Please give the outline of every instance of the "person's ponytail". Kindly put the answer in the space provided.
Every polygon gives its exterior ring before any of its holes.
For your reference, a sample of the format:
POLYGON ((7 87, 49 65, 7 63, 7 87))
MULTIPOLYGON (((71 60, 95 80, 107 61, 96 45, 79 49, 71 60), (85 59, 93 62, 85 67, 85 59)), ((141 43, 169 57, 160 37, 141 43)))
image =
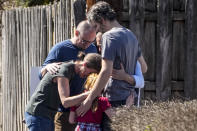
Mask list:
POLYGON ((84 52, 81 51, 79 52, 77 57, 79 58, 77 59, 83 61, 86 55, 84 52))

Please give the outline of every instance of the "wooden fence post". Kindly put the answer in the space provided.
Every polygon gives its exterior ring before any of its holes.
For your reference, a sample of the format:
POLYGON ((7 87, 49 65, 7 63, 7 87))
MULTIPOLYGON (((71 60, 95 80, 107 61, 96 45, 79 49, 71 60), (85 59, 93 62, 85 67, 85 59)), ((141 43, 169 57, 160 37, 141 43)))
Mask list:
POLYGON ((186 23, 187 35, 186 52, 186 62, 185 79, 185 86, 184 88, 185 96, 189 98, 197 98, 197 61, 197 42, 196 44, 197 38, 197 1, 195 0, 188 0, 186 4, 186 23))
POLYGON ((156 93, 157 99, 164 100, 168 99, 171 95, 171 56, 172 38, 172 17, 173 5, 173 1, 171 0, 159 0, 158 3, 158 31, 157 29, 158 33, 156 51, 157 56, 156 71, 156 93))

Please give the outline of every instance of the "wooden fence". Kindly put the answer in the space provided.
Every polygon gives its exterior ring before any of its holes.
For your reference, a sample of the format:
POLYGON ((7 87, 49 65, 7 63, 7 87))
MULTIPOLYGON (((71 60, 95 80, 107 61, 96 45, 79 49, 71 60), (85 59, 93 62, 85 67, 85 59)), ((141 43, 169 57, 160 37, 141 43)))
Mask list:
POLYGON ((197 31, 195 21, 196 23, 197 11, 197 6, 195 0, 125 0, 121 1, 117 0, 103 0, 110 3, 118 13, 118 18, 121 24, 131 29, 137 36, 142 49, 143 56, 148 64, 148 71, 145 75, 145 79, 146 81, 144 90, 142 93, 144 98, 149 98, 153 99, 166 100, 174 96, 178 97, 195 98, 197 97, 197 73, 197 54, 197 45, 195 40, 197 39, 196 35, 197 31))
MULTIPOLYGON (((142 93, 145 98, 150 97, 150 98, 167 99, 175 94, 179 94, 179 96, 195 98, 197 95, 197 44, 195 43, 197 40, 197 7, 197 1, 193 0, 121 0, 105 0, 107 1, 118 10, 118 18, 120 23, 130 28, 137 36, 141 45, 143 54, 148 64, 148 71, 145 75, 146 85, 142 93)), ((21 8, 11 10, 3 12, 3 25, 2 60, 2 119, 3 131, 21 131, 26 130, 25 125, 21 123, 23 118, 24 108, 29 98, 29 80, 30 68, 33 66, 40 66, 43 62, 50 48, 57 42, 69 38, 74 24, 72 15, 72 1, 66 0, 52 5, 21 9, 21 8)))
POLYGON ((25 106, 29 98, 29 84, 30 70, 32 66, 41 66, 53 44, 71 37, 71 30, 73 26, 73 18, 71 17, 72 11, 72 1, 68 0, 57 3, 53 4, 55 5, 32 7, 34 8, 20 8, 9 10, 3 11, 3 29, 2 33, 3 37, 2 48, 2 102, 3 106, 2 111, 2 119, 3 131, 21 131, 26 130, 25 126, 22 122, 24 115, 25 106))

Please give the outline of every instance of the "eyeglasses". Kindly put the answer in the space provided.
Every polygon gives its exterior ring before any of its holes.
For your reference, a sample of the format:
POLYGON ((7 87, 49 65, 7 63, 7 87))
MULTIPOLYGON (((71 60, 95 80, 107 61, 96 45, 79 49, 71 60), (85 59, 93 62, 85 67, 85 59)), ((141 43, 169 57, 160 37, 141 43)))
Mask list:
POLYGON ((89 44, 94 42, 96 40, 92 41, 84 40, 81 36, 81 34, 79 34, 81 39, 81 42, 84 44, 89 44))

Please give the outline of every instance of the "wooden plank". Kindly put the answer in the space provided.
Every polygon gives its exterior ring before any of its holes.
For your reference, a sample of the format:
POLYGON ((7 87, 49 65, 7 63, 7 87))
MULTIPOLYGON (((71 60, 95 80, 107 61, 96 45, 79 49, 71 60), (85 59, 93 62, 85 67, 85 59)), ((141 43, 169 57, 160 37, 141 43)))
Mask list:
MULTIPOLYGON (((183 91, 184 89, 184 82, 182 81, 171 81, 172 92, 173 91, 183 91)), ((156 89, 156 83, 155 82, 145 81, 145 84, 144 91, 155 91, 156 89)))
MULTIPOLYGON (((76 2, 75 0, 73 4, 74 10, 74 16, 75 22, 75 26, 76 28, 78 24, 83 20, 85 20, 86 16, 85 17, 86 7, 86 3, 82 0, 76 0, 76 2)), ((90 0, 88 1, 88 5, 89 3, 90 0)), ((94 2, 93 0, 92 2, 94 2)), ((89 9, 89 6, 88 7, 89 9)))
POLYGON ((184 91, 184 81, 171 81, 171 86, 173 91, 184 91))
POLYGON ((39 63, 35 66, 41 66, 46 57, 48 53, 47 52, 47 43, 48 45, 47 40, 47 19, 46 8, 45 6, 41 8, 41 24, 42 26, 41 31, 42 37, 41 35, 40 48, 41 46, 40 51, 40 56, 39 63))
POLYGON ((145 20, 148 21, 157 21, 157 13, 151 13, 153 12, 149 13, 151 12, 145 12, 145 20))
POLYGON ((186 0, 173 0, 173 10, 176 11, 184 11, 185 9, 185 4, 186 0))
MULTIPOLYGON (((20 33, 19 32, 19 12, 20 11, 16 10, 16 41, 17 53, 18 55, 16 56, 17 64, 17 66, 20 62, 20 53, 19 48, 20 50, 19 46, 20 48, 19 44, 19 40, 18 38, 20 33)), ((21 80, 21 74, 19 73, 20 69, 19 67, 16 67, 16 70, 19 77, 17 77, 16 84, 17 91, 16 92, 16 96, 17 94, 16 98, 16 102, 21 101, 19 94, 20 94, 20 88, 18 88, 20 84, 21 80)), ((20 102, 17 106, 18 110, 17 111, 18 115, 17 118, 18 116, 17 120, 19 121, 22 119, 21 112, 21 104, 20 102)), ((22 130, 21 125, 18 121, 16 124, 17 124, 17 128, 20 130, 22 130)))
MULTIPOLYGON (((175 21, 184 21, 185 19, 185 13, 183 12, 173 12, 172 20, 175 21)), ((147 12, 146 11, 144 17, 145 21, 157 21, 157 13, 147 12)), ((120 21, 122 22, 129 21, 130 17, 129 16, 129 12, 123 11, 125 12, 120 12, 120 21)), ((141 18, 141 16, 135 16, 134 20, 135 19, 136 20, 140 20, 141 18)))
POLYGON ((144 91, 155 91, 156 89, 155 82, 145 81, 145 84, 144 91))
POLYGON ((47 54, 48 54, 53 45, 53 25, 52 10, 52 6, 49 6, 47 9, 47 44, 48 42, 47 47, 47 54))
POLYGON ((129 17, 130 24, 129 28, 130 26, 131 32, 132 30, 137 37, 138 41, 141 47, 142 44, 143 46, 144 44, 144 40, 145 42, 144 37, 144 8, 141 7, 144 7, 144 0, 129 0, 129 14, 130 12, 129 17), (139 16, 140 16, 141 16, 139 20, 134 18, 138 17, 139 16))
POLYGON ((149 12, 156 12, 157 10, 157 0, 145 0, 145 10, 149 12))
POLYGON ((57 39, 58 25, 57 27, 58 23, 57 25, 58 18, 58 14, 57 16, 58 12, 57 9, 58 11, 58 7, 57 6, 59 5, 56 4, 53 6, 54 10, 54 40, 53 45, 57 43, 57 39))
POLYGON ((176 80, 181 81, 179 80, 184 80, 185 61, 186 50, 186 46, 185 42, 186 44, 185 30, 185 26, 184 21, 174 21, 173 24, 173 35, 172 52, 172 80, 176 80))
MULTIPOLYGON (((123 1, 122 0, 102 0, 102 1, 104 1, 110 4, 110 5, 115 11, 117 15, 117 19, 119 22, 121 22, 120 16, 122 15, 120 13, 123 10, 123 1)), ((101 1, 101 0, 100 0, 101 1)))
MULTIPOLYGON (((178 12, 174 11, 173 13, 172 20, 175 21, 184 21, 185 19, 185 13, 183 12, 178 12)), ((145 20, 148 21, 157 21, 157 13, 147 12, 145 12, 145 20)), ((140 16, 136 18, 137 19, 141 18, 140 17, 140 16)))
POLYGON ((73 38, 74 36, 75 23, 74 16, 74 7, 73 6, 74 0, 71 0, 71 5, 70 3, 71 7, 70 5, 71 9, 71 33, 69 38, 73 38))
MULTIPOLYGON (((9 84, 8 82, 8 78, 7 76, 8 72, 8 68, 6 68, 7 64, 9 68, 9 64, 8 59, 8 50, 9 48, 7 47, 9 42, 10 42, 10 39, 8 38, 9 34, 8 35, 9 31, 9 27, 8 23, 9 19, 8 20, 9 16, 9 15, 8 11, 5 11, 3 15, 4 16, 2 20, 4 21, 2 22, 4 27, 3 30, 3 34, 2 34, 3 39, 2 48, 2 96, 3 94, 2 100, 2 104, 9 102, 7 101, 8 93, 8 88, 5 87, 9 87, 8 84, 9 84)), ((6 130, 7 125, 8 113, 5 114, 4 112, 7 110, 7 106, 3 106, 2 113, 3 121, 2 126, 3 124, 3 129, 2 129, 3 131, 6 130)))
MULTIPOLYGON (((25 85, 25 80, 24 71, 25 73, 24 66, 27 64, 24 64, 24 60, 25 58, 23 57, 27 57, 24 54, 24 50, 23 37, 24 39, 23 35, 24 31, 23 33, 24 25, 24 19, 23 15, 24 11, 25 10, 21 9, 19 11, 19 32, 21 32, 17 35, 19 35, 18 38, 19 44, 18 42, 20 49, 19 47, 20 57, 19 55, 20 59, 19 57, 20 61, 20 69, 21 67, 20 71, 21 77, 20 95, 20 99, 22 100, 21 104, 21 108, 22 112, 21 111, 22 117, 23 120, 24 116, 24 108, 27 102, 28 98, 26 95, 26 90, 27 90, 24 85, 25 85)), ((25 125, 22 124, 23 129, 25 129, 25 125)))
POLYGON ((189 98, 197 98, 197 80, 197 58, 196 60, 197 52, 197 43, 196 45, 197 37, 197 18, 196 20, 197 14, 197 1, 195 0, 188 0, 186 4, 186 16, 187 14, 186 21, 187 35, 186 52, 186 63, 185 80, 185 85, 184 89, 185 93, 185 96, 189 98))
POLYGON ((156 22, 152 21, 154 22, 149 21, 145 21, 144 37, 144 41, 141 45, 143 55, 147 63, 148 67, 147 73, 144 74, 144 76, 145 80, 150 81, 155 81, 156 75, 155 77, 156 71, 156 65, 155 67, 156 61, 156 53, 155 55, 156 49, 156 35, 155 37, 156 31, 156 22))
POLYGON ((141 97, 140 97, 142 101, 144 98, 144 91, 145 93, 144 88, 142 88, 140 94, 141 92, 141 97))
POLYGON ((6 37, 6 27, 5 29, 6 25, 6 21, 5 23, 6 19, 6 15, 5 10, 2 14, 2 28, 3 26, 2 31, 2 50, 1 48, 2 52, 2 72, 1 83, 2 81, 1 87, 2 85, 1 90, 1 113, 0 111, 1 119, 0 117, 1 121, 1 125, 2 125, 0 129, 3 130, 2 128, 3 126, 4 114, 3 116, 4 107, 2 106, 3 104, 3 99, 4 101, 3 95, 4 97, 3 93, 4 89, 3 87, 5 86, 4 82, 5 84, 4 80, 5 81, 3 76, 4 74, 4 70, 3 72, 4 66, 4 62, 3 64, 4 59, 3 54, 5 50, 4 46, 6 42, 5 39, 6 39, 5 35, 6 37))
POLYGON ((10 103, 11 104, 7 111, 8 115, 8 120, 12 115, 12 120, 14 121, 6 121, 9 122, 8 127, 9 127, 8 129, 12 130, 17 129, 16 125, 17 121, 17 117, 16 113, 13 112, 16 111, 17 111, 16 102, 16 88, 17 88, 15 84, 16 80, 16 62, 15 56, 17 55, 16 48, 16 43, 15 45, 16 39, 16 35, 15 37, 16 32, 15 25, 15 11, 13 10, 9 12, 10 21, 9 22, 9 29, 10 33, 9 37, 10 37, 9 49, 8 53, 9 59, 8 58, 9 63, 13 63, 10 66, 9 71, 8 78, 12 80, 11 82, 10 80, 10 85, 8 90, 10 94, 10 96, 8 98, 8 103, 10 103))
MULTIPOLYGON (((172 91, 184 91, 184 81, 172 81, 170 82, 172 91)), ((146 81, 145 80, 145 85, 144 90, 145 92, 150 91, 156 91, 156 82, 146 81)))
MULTIPOLYGON (((123 0, 123 7, 122 11, 128 11, 129 9, 129 0, 123 0)), ((120 16, 121 16, 121 15, 120 14, 120 16)))
POLYGON ((128 12, 124 11, 126 12, 120 12, 120 18, 121 22, 125 21, 129 21, 129 12, 127 11, 128 12))
POLYGON ((86 0, 86 11, 88 12, 92 6, 96 3, 96 0, 86 0))
POLYGON ((158 8, 158 37, 157 50, 156 48, 157 52, 156 75, 156 92, 157 98, 161 100, 168 100, 171 94, 171 69, 170 71, 171 63, 171 56, 172 30, 172 5, 173 5, 171 0, 167 0, 165 1, 159 1, 158 8))
POLYGON ((176 21, 184 21, 185 19, 185 12, 181 12, 173 11, 173 20, 176 21))
MULTIPOLYGON (((68 19, 65 20, 64 18, 64 22, 66 26, 65 25, 66 29, 67 29, 63 39, 69 39, 71 35, 71 26, 70 25, 71 21, 71 17, 70 19, 71 15, 70 13, 71 11, 71 7, 70 9, 71 2, 70 1, 66 1, 66 7, 65 5, 67 14, 66 17, 68 19)), ((86 18, 87 17, 83 18, 86 19, 86 18)))

